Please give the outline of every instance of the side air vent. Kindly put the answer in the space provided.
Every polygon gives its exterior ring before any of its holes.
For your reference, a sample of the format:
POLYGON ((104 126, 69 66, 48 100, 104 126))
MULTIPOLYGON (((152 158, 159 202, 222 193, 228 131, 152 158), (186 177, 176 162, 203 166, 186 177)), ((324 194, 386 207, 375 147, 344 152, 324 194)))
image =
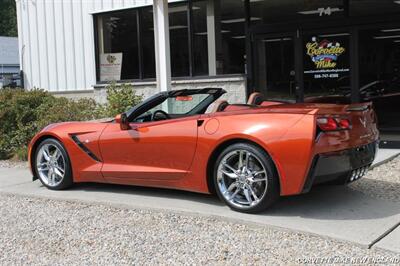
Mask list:
POLYGON ((101 160, 91 151, 82 143, 76 135, 71 135, 72 140, 83 150, 86 154, 94 160, 98 162, 101 162, 101 160))

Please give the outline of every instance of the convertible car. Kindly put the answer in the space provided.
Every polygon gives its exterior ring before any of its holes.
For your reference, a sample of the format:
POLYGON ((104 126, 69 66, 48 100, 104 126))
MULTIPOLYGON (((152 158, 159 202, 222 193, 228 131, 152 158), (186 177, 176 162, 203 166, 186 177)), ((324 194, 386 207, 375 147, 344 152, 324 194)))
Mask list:
POLYGON ((230 104, 224 100, 218 100, 226 91, 218 88, 160 92, 112 120, 104 122, 71 122, 52 124, 45 128, 33 138, 29 146, 29 160, 34 179, 40 179, 41 183, 49 189, 58 190, 65 189, 78 182, 98 182, 179 189, 203 193, 216 193, 222 201, 235 210, 245 212, 259 212, 270 206, 281 196, 294 195, 308 192, 314 184, 325 183, 345 184, 357 180, 363 176, 374 159, 378 137, 375 114, 370 103, 344 105, 303 103, 291 104, 264 101, 260 93, 251 94, 248 104, 230 104))

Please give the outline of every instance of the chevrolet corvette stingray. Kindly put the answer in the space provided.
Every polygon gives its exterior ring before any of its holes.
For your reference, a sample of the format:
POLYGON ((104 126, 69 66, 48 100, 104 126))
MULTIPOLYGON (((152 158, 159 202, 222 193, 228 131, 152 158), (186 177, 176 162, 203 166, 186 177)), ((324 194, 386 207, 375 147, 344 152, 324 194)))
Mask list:
POLYGON ((362 177, 368 169, 375 156, 378 138, 376 119, 371 103, 347 104, 285 103, 264 101, 259 93, 251 94, 248 104, 230 104, 225 100, 218 100, 226 91, 218 88, 203 88, 161 92, 113 119, 105 122, 69 122, 52 124, 46 127, 33 138, 29 146, 29 160, 34 180, 39 178, 43 185, 52 190, 66 189, 79 182, 96 182, 179 189, 203 193, 215 193, 232 209, 244 212, 259 212, 270 206, 281 196, 294 195, 308 192, 314 184, 325 183, 346 184, 362 177))

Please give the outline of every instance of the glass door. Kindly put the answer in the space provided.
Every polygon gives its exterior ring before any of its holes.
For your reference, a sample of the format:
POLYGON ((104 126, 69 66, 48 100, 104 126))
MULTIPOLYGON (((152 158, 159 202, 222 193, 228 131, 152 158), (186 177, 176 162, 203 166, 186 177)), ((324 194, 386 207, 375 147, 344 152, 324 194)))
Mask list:
POLYGON ((267 100, 291 102, 295 102, 297 97, 297 90, 298 92, 295 65, 295 34, 285 34, 283 35, 264 35, 255 37, 254 55, 255 74, 254 91, 263 93, 267 100))
POLYGON ((359 76, 360 80, 359 95, 361 101, 365 102, 369 101, 373 103, 375 110, 377 114, 381 140, 381 147, 388 148, 400 148, 400 52, 400 23, 390 25, 372 26, 362 28, 359 32, 359 76))
POLYGON ((304 97, 305 102, 320 102, 347 103, 351 101, 350 59, 350 34, 346 31, 336 31, 334 32, 320 31, 308 32, 303 33, 302 50, 303 61, 304 97))

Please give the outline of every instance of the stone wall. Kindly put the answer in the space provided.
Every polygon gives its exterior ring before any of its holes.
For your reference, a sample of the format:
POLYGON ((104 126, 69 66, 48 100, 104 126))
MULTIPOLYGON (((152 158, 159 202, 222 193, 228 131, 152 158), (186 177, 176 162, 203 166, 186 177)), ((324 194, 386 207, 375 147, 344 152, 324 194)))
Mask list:
MULTIPOLYGON (((172 81, 172 90, 187 89, 197 89, 209 87, 214 88, 223 88, 228 92, 220 99, 225 99, 232 103, 244 103, 246 99, 246 79, 242 76, 236 76, 232 77, 223 77, 202 79, 180 80, 176 80, 172 81)), ((52 93, 56 96, 65 97, 74 99, 85 98, 93 98, 100 103, 105 103, 107 98, 105 87, 107 85, 95 85, 94 89, 88 90, 76 91, 54 92, 52 93)), ((158 92, 155 81, 151 81, 149 82, 134 82, 132 83, 138 95, 143 95, 145 99, 157 93, 158 92)))
MULTIPOLYGON (((231 103, 244 103, 246 99, 246 79, 241 76, 236 76, 234 77, 215 78, 205 79, 177 80, 172 81, 172 90, 187 89, 197 89, 209 87, 216 88, 224 88, 227 92, 222 98, 227 100, 231 103)), ((142 95, 146 98, 150 97, 158 92, 156 85, 156 82, 134 82, 133 85, 138 95, 142 95)), ((103 103, 106 101, 106 91, 104 85, 98 85, 94 87, 93 96, 98 102, 103 103)))

